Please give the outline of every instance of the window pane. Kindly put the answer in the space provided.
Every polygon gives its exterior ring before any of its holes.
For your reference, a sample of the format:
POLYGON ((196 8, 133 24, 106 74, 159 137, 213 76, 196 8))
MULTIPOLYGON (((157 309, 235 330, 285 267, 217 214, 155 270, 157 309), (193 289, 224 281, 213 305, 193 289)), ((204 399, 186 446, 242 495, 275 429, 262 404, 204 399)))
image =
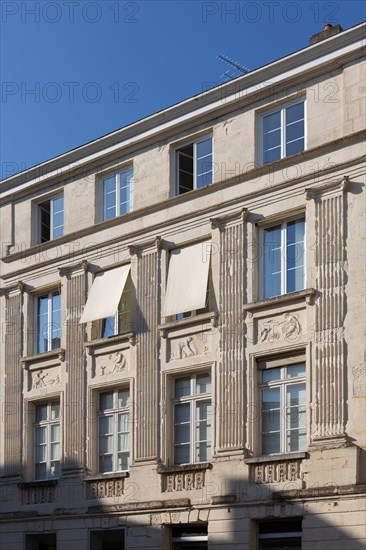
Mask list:
POLYGON ((198 443, 200 444, 196 444, 196 449, 195 458, 196 462, 205 462, 211 459, 211 448, 210 443, 198 443))
POLYGON ((108 410, 113 408, 113 392, 104 392, 99 395, 99 408, 101 411, 106 410, 108 410))
POLYGON ((304 431, 301 431, 293 430, 287 433, 287 447, 286 451, 289 452, 303 451, 306 447, 306 435, 304 431))
POLYGON ((263 129, 264 133, 267 133, 276 129, 279 129, 281 126, 281 113, 282 112, 278 111, 277 112, 267 115, 263 117, 263 129))
POLYGON ((46 242, 50 240, 51 210, 51 201, 46 201, 39 206, 40 220, 40 242, 46 242))
POLYGON ((118 437, 118 451, 128 451, 129 449, 129 434, 127 433, 125 434, 120 434, 118 437))
POLYGON ((281 407, 280 406, 280 389, 278 388, 266 388, 262 390, 262 409, 265 410, 269 410, 277 408, 281 407))
POLYGON ((262 438, 262 453, 266 455, 267 454, 279 453, 281 451, 280 444, 280 434, 278 433, 273 433, 271 434, 264 434, 262 438))
POLYGON ((199 394, 211 392, 211 375, 209 374, 204 374, 200 375, 197 375, 196 380, 196 393, 199 394))
POLYGON ((60 425, 58 424, 54 424, 52 425, 51 426, 51 442, 59 442, 60 440, 60 425))
POLYGON ((272 149, 277 148, 279 148, 281 143, 281 131, 282 130, 278 129, 265 134, 264 133, 263 140, 263 147, 265 152, 272 149))
POLYGON ((286 124, 289 124, 304 118, 304 103, 302 102, 286 108, 286 124))
POLYGON ((281 157, 281 148, 279 145, 278 147, 265 151, 264 152, 263 159, 263 163, 265 164, 273 162, 280 159, 281 157))
POLYGON ((302 138, 295 141, 286 144, 286 156, 294 155, 295 154, 304 151, 304 139, 302 138))
POLYGON ((48 296, 38 298, 38 328, 37 326, 38 332, 38 352, 41 353, 48 350, 48 327, 49 323, 48 314, 48 296))
POLYGON ((303 242, 304 238, 305 228, 305 221, 303 220, 295 220, 297 221, 288 222, 287 225, 287 244, 291 244, 303 242))
MULTIPOLYGON (((121 407, 126 407, 129 405, 130 399, 130 394, 129 389, 123 389, 118 391, 118 406, 121 407)), ((128 418, 128 415, 124 415, 127 416, 128 418)))
POLYGON ((118 432, 128 432, 129 430, 129 414, 127 413, 123 413, 118 415, 118 432))
POLYGON ((175 391, 174 394, 175 398, 177 398, 190 395, 191 390, 190 381, 191 380, 188 376, 187 378, 180 378, 175 380, 174 383, 174 387, 175 391))
POLYGON ((212 155, 212 138, 208 138, 207 140, 201 141, 197 143, 197 159, 199 159, 208 155, 212 155))
POLYGON ((287 126, 286 131, 286 143, 289 144, 289 143, 304 137, 304 125, 303 121, 299 121, 291 124, 287 126))
POLYGON ((190 425, 188 424, 183 424, 181 425, 176 425, 174 431, 174 438, 175 444, 189 443, 190 441, 190 425))
POLYGON ((299 364, 293 365, 286 367, 286 377, 288 378, 292 378, 296 377, 305 376, 306 372, 305 367, 305 363, 301 363, 299 364))
POLYGON ((298 220, 293 222, 289 222, 287 225, 287 249, 286 253, 287 271, 287 292, 291 292, 303 289, 304 287, 304 240, 305 224, 304 220, 298 220))
POLYGON ((281 413, 280 409, 275 409, 277 410, 266 411, 262 413, 262 432, 268 432, 279 431, 280 429, 280 417, 281 413))
POLYGON ((174 409, 175 413, 175 423, 185 423, 190 422, 190 405, 188 404, 183 404, 181 405, 175 405, 174 409))
POLYGON ((133 177, 133 169, 129 169, 121 172, 119 178, 120 176, 120 197, 119 214, 125 214, 131 211, 131 197, 133 177))
POLYGON ((201 188, 211 184, 212 182, 212 173, 211 171, 197 176, 197 188, 201 188))
POLYGON ((51 477, 56 478, 60 477, 61 469, 59 460, 54 460, 56 461, 51 461, 50 467, 51 469, 51 477))
POLYGON ((42 480, 47 478, 47 475, 46 464, 44 463, 40 464, 36 464, 35 469, 35 476, 36 480, 42 480))
POLYGON ((114 417, 110 416, 99 417, 99 433, 102 434, 109 434, 113 433, 113 418, 114 417))
POLYGON ((115 335, 115 316, 111 316, 102 320, 102 338, 107 338, 115 335))
POLYGON ((177 464, 189 463, 190 461, 190 449, 189 445, 185 445, 183 446, 176 446, 174 450, 174 463, 177 464))
POLYGON ((51 343, 52 349, 56 349, 60 347, 61 343, 61 305, 60 294, 52 294, 52 313, 51 334, 51 338, 52 342, 51 343))
POLYGON ((124 471, 129 469, 129 454, 127 453, 119 453, 118 456, 117 470, 120 471, 124 471))
POLYGON ((112 453, 113 449, 113 439, 112 435, 108 435, 110 436, 100 436, 99 439, 99 453, 102 454, 108 453, 112 453))
POLYGON ((287 427, 291 429, 298 428, 305 428, 306 426, 306 410, 305 408, 297 407, 292 407, 287 409, 287 427))
POLYGON ((276 226, 264 230, 264 236, 263 243, 264 247, 263 254, 263 264, 264 286, 264 298, 279 295, 281 294, 281 226, 276 226))
POLYGON ((36 406, 36 422, 39 422, 47 420, 47 404, 41 404, 36 406))
POLYGON ((281 376, 281 368, 270 368, 272 369, 267 369, 262 371, 262 382, 268 382, 276 380, 280 380, 281 376))
POLYGON ((287 387, 287 406, 291 406, 306 405, 306 393, 305 384, 292 384, 287 387))
POLYGON ((59 460, 60 456, 60 444, 58 443, 53 443, 51 446, 51 460, 59 460))
POLYGON ((36 463, 45 462, 46 460, 46 445, 37 445, 35 449, 35 461, 36 463))
POLYGON ((114 175, 104 179, 103 182, 103 192, 104 214, 104 219, 108 219, 112 218, 116 216, 116 176, 114 175))
POLYGON ((110 455, 103 455, 99 457, 99 470, 101 473, 112 472, 113 470, 113 463, 112 456, 110 455))

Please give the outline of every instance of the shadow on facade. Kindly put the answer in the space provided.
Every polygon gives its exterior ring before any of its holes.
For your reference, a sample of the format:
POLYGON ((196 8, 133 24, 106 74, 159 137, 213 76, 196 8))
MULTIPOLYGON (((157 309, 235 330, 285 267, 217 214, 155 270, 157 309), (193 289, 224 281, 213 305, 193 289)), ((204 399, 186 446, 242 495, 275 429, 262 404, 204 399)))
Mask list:
MULTIPOLYGON (((174 491, 157 496, 157 500, 149 502, 139 501, 133 497, 144 493, 140 486, 132 478, 126 478, 124 495, 119 497, 94 498, 87 482, 80 482, 80 478, 61 478, 57 484, 44 482, 7 485, 4 478, 1 483, 0 532, 0 550, 126 550, 130 549, 173 550, 227 550, 227 548, 249 550, 322 550, 330 545, 333 550, 363 550, 365 538, 361 539, 363 530, 354 503, 364 492, 365 486, 341 487, 335 483, 331 486, 303 489, 295 488, 293 483, 266 484, 249 482, 240 476, 233 476, 218 482, 207 482, 200 491, 195 490, 189 495, 174 491), (129 483, 133 483, 139 490, 134 494, 130 491, 129 483)), ((119 479, 114 477, 109 488, 119 479)))

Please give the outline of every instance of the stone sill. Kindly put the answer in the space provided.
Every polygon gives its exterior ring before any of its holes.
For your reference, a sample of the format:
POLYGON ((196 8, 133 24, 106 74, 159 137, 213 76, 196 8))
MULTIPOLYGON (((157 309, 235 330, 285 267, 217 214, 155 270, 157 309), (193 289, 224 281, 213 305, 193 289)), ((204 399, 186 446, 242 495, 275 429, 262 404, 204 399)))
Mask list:
POLYGON ((212 327, 217 327, 218 312, 208 312, 191 317, 185 318, 181 320, 172 321, 158 325, 158 328, 163 338, 167 338, 167 333, 169 330, 173 330, 186 327, 202 322, 207 321, 211 321, 212 327))
POLYGON ((108 480, 121 479, 128 478, 131 472, 127 471, 125 472, 111 473, 107 474, 89 475, 84 477, 83 481, 87 482, 108 481, 108 480))
POLYGON ((28 363, 35 362, 43 361, 45 360, 54 358, 58 356, 59 360, 63 362, 65 359, 65 349, 61 348, 58 348, 53 350, 36 354, 31 356, 26 356, 21 358, 21 363, 23 363, 25 369, 26 368, 27 368, 28 363))
POLYGON ((55 486, 59 483, 59 479, 50 479, 48 480, 40 480, 28 482, 18 482, 18 487, 22 489, 27 489, 43 487, 51 486, 55 486))
POLYGON ((248 458, 244 459, 245 464, 254 464, 267 463, 276 462, 289 461, 303 459, 309 459, 309 453, 305 452, 293 452, 295 453, 277 454, 270 455, 248 458))
POLYGON ((136 334, 133 332, 126 332, 118 335, 112 336, 108 338, 101 338, 89 341, 84 343, 84 347, 87 351, 89 355, 92 355, 94 348, 107 345, 114 344, 122 342, 128 342, 132 345, 135 345, 136 341, 136 334))
POLYGON ((284 303, 293 302, 297 300, 304 300, 308 303, 310 303, 312 298, 316 295, 316 290, 313 288, 306 289, 277 296, 262 300, 249 303, 243 306, 243 310, 251 312, 267 307, 280 305, 284 303))
POLYGON ((208 469, 212 469, 213 465, 207 462, 206 463, 188 464, 184 465, 164 466, 158 466, 157 472, 160 474, 168 474, 177 473, 177 474, 186 472, 199 471, 208 469))

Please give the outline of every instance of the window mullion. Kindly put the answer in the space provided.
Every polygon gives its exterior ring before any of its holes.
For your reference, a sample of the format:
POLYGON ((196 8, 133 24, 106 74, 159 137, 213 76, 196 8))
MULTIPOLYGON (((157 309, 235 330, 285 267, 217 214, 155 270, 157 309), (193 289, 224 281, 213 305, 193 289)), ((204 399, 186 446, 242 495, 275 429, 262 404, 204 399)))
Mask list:
POLYGON ((286 112, 286 108, 282 108, 281 111, 281 158, 284 158, 286 155, 286 118, 285 114, 286 112))
POLYGON ((50 202, 50 234, 49 236, 50 240, 53 239, 54 221, 54 199, 51 199, 50 202))
POLYGON ((48 311, 47 320, 47 351, 50 351, 52 348, 52 293, 48 293, 47 304, 47 313, 48 311))
POLYGON ((120 214, 120 174, 118 171, 115 177, 116 191, 116 211, 115 209, 116 216, 119 216, 120 214))
POLYGON ((282 440, 281 444, 282 448, 282 452, 285 453, 287 452, 286 437, 287 439, 287 412, 286 389, 286 384, 282 383, 281 386, 281 392, 280 390, 281 397, 282 407, 281 405, 282 412, 281 416, 282 428, 282 440))
POLYGON ((286 294, 287 290, 287 236, 286 232, 287 228, 287 224, 283 223, 281 226, 281 294, 286 294))
POLYGON ((190 461, 191 463, 195 463, 195 423, 196 419, 195 400, 191 398, 190 409, 191 407, 191 412, 190 419, 191 417, 190 428, 190 433, 191 431, 190 438, 191 451, 190 454, 190 461))

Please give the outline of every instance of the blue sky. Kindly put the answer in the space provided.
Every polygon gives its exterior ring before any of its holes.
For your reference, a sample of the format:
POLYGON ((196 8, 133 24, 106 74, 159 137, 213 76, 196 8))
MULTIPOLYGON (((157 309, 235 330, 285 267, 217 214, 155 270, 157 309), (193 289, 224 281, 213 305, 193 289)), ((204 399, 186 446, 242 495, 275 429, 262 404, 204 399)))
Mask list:
POLYGON ((164 108, 225 80, 222 75, 229 67, 217 60, 217 56, 222 53, 237 61, 251 70, 306 46, 311 35, 322 30, 324 22, 339 23, 346 29, 366 19, 365 3, 361 1, 231 1, 110 0, 94 1, 72 0, 14 1, 2 0, 1 5, 1 178, 7 177, 164 108))

